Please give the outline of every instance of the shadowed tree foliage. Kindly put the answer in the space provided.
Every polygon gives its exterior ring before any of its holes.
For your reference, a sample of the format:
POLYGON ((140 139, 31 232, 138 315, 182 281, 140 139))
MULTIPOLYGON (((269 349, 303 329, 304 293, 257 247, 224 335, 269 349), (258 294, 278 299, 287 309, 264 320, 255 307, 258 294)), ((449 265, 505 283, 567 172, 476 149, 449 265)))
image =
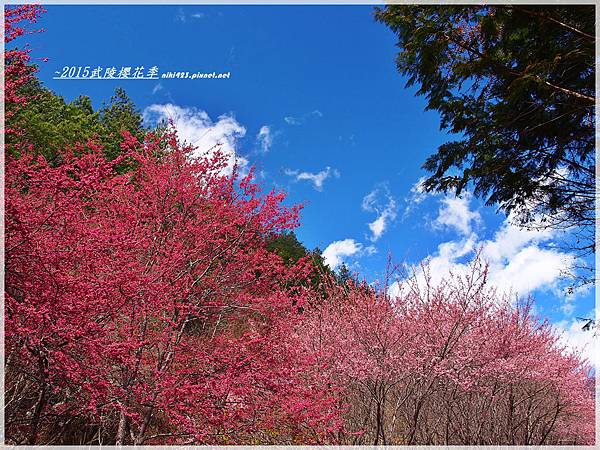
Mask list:
POLYGON ((326 265, 323 259, 321 250, 317 247, 311 251, 306 248, 297 238, 294 232, 287 232, 277 236, 270 240, 267 246, 268 250, 277 254, 282 258, 287 267, 293 266, 302 258, 309 257, 314 270, 312 274, 309 278, 311 287, 318 290, 324 294, 324 285, 332 279, 338 279, 328 265, 326 265))
POLYGON ((566 244, 582 256, 595 252, 594 230, 595 170, 594 137, 595 118, 594 57, 594 6, 544 6, 522 5, 466 6, 405 6, 395 5, 377 9, 374 16, 398 35, 398 71, 408 78, 407 86, 418 85, 417 93, 427 98, 427 109, 439 111, 442 128, 454 134, 454 138, 440 146, 423 164, 431 174, 424 184, 427 191, 455 191, 458 196, 467 185, 473 185, 475 194, 508 213, 523 226, 575 231, 575 238, 566 244))
POLYGON ((345 285, 348 281, 353 280, 353 276, 348 267, 345 263, 342 263, 338 271, 337 278, 340 283, 345 285))
POLYGON ((94 112, 89 97, 80 96, 71 103, 67 103, 64 99, 43 86, 37 78, 32 78, 28 83, 20 88, 21 94, 31 98, 35 99, 16 111, 7 121, 7 126, 21 130, 19 135, 7 135, 7 150, 14 155, 20 153, 19 145, 25 143, 32 146, 50 162, 54 164, 59 163, 58 156, 67 146, 71 146, 75 142, 84 142, 102 133, 102 126, 99 120, 98 114, 94 112))
POLYGON ((124 89, 119 87, 115 89, 115 93, 111 98, 109 103, 101 108, 99 112, 100 120, 105 130, 102 140, 107 157, 111 160, 118 156, 122 152, 119 144, 121 133, 127 131, 140 140, 144 136, 143 118, 133 102, 126 93, 124 89))
POLYGON ((287 232, 277 236, 270 241, 267 248, 271 251, 277 253, 283 260, 288 267, 296 263, 300 258, 305 257, 308 253, 307 249, 299 242, 294 232, 287 232))
MULTIPOLYGON (((17 135, 7 134, 7 151, 13 155, 18 155, 23 144, 30 145, 53 165, 60 164, 62 154, 67 147, 72 147, 74 143, 85 143, 91 139, 103 144, 105 154, 110 161, 122 153, 121 145, 121 133, 127 131, 141 140, 145 131, 141 115, 123 89, 117 88, 109 103, 96 112, 89 97, 81 95, 69 103, 62 98, 40 84, 40 80, 34 77, 18 89, 20 94, 35 99, 17 110, 7 119, 7 126, 23 131, 17 135)), ((10 104, 6 107, 11 108, 10 104)))

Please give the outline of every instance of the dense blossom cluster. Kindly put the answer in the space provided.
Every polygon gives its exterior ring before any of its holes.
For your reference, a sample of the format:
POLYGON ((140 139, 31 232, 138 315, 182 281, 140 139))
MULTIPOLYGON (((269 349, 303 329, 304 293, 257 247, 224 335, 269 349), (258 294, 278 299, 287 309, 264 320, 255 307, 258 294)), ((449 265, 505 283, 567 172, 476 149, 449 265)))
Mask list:
MULTIPOLYGON (((59 163, 51 163, 25 141, 19 155, 6 155, 5 375, 6 437, 11 444, 262 444, 266 443, 485 444, 592 444, 594 421, 592 377, 581 359, 559 347, 552 328, 535 320, 527 308, 512 306, 485 287, 486 269, 475 262, 470 277, 450 278, 440 286, 423 288, 409 282, 401 297, 391 299, 386 290, 323 275, 321 284, 315 285, 314 266, 309 257, 290 263, 268 249, 268 241, 298 226, 299 207, 285 208, 282 192, 262 193, 252 176, 224 171, 228 159, 216 149, 210 157, 192 158, 192 148, 180 145, 174 130, 148 132, 142 140, 126 132, 122 134, 120 155, 109 161, 97 141, 75 142, 63 151, 59 163)), ((22 89, 33 74, 24 51, 7 50, 6 107, 21 108, 28 100, 22 89)), ((7 10, 7 41, 25 32, 16 25, 23 20, 34 21, 37 9, 25 6, 7 10)))
MULTIPOLYGON (((160 411, 166 424, 175 420, 183 429, 178 431, 204 441, 209 435, 227 438, 230 427, 240 434, 242 422, 261 422, 261 413, 292 400, 298 363, 278 356, 277 343, 270 336, 269 327, 291 308, 296 294, 289 289, 284 296, 278 288, 302 273, 302 266, 287 270, 280 259, 265 249, 264 238, 295 225, 298 210, 281 207, 282 194, 260 195, 248 175, 236 190, 231 178, 220 175, 225 160, 218 156, 210 160, 190 160, 172 135, 168 137, 170 150, 160 157, 153 156, 160 142, 149 135, 143 146, 125 135, 123 155, 110 163, 91 142, 81 157, 67 152, 60 167, 49 167, 41 156, 7 160, 7 259, 6 276, 7 346, 18 371, 9 376, 34 376, 40 393, 38 404, 60 417, 83 415, 92 421, 116 414, 121 422, 117 437, 121 443, 127 426, 139 444, 145 441, 149 419, 160 411), (136 171, 117 176, 113 168, 127 159, 136 171)), ((12 406, 25 412, 28 398, 12 406)))
MULTIPOLYGON (((4 95, 6 108, 5 115, 7 120, 16 110, 27 101, 27 97, 18 89, 25 85, 34 77, 35 71, 35 66, 31 64, 30 48, 21 49, 12 47, 5 50, 5 80, 4 95)), ((22 5, 18 7, 5 8, 5 24, 4 35, 5 45, 9 44, 16 39, 24 35, 41 30, 32 31, 28 26, 36 22, 38 16, 44 9, 39 5, 22 5)), ((15 133, 19 131, 6 126, 5 133, 8 134, 15 133)))
POLYGON ((344 415, 347 434, 342 441, 349 444, 494 445, 589 444, 594 442, 594 408, 593 379, 588 365, 583 364, 579 356, 560 346, 557 335, 547 323, 541 323, 532 316, 530 304, 515 306, 487 286, 487 269, 479 260, 474 260, 469 276, 459 277, 450 276, 439 285, 420 285, 416 276, 406 282, 401 297, 393 297, 364 285, 352 285, 350 289, 332 288, 328 300, 306 314, 297 338, 311 349, 317 348, 331 381, 343 392, 349 408, 344 415))

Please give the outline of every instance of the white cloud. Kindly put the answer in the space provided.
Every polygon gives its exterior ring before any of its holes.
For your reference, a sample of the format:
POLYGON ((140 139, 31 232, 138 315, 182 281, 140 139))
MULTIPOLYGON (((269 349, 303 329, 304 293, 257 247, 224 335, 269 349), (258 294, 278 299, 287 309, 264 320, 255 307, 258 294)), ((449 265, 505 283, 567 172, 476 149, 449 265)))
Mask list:
MULTIPOLYGON (((516 294, 524 295, 541 288, 547 287, 557 289, 556 282, 561 278, 565 269, 573 265, 573 256, 550 249, 541 248, 529 242, 525 246, 518 248, 514 254, 510 255, 506 251, 499 260, 486 257, 488 245, 483 244, 482 254, 484 258, 490 265, 490 281, 503 290, 512 289, 516 294)), ((497 243, 492 241, 491 246, 497 243)))
POLYGON ((370 256, 377 253, 377 250, 375 246, 371 245, 366 247, 365 246, 364 252, 365 250, 366 254, 370 256))
POLYGON ((379 189, 375 189, 372 191, 364 196, 361 204, 361 208, 366 211, 371 212, 375 211, 376 207, 377 198, 379 193, 379 189))
POLYGON ((560 307, 560 309, 566 317, 572 316, 575 311, 576 307, 575 304, 575 300, 576 296, 574 295, 570 295, 566 296, 563 296, 562 303, 560 307))
POLYGON ((300 121, 300 119, 290 116, 283 117, 285 122, 291 125, 299 125, 303 122, 300 121))
POLYGON ((272 145, 274 137, 269 126, 265 125, 260 128, 256 138, 261 148, 262 152, 266 153, 272 145))
POLYGON ((186 22, 186 18, 183 8, 178 8, 177 12, 176 13, 175 20, 179 22, 185 23, 186 22))
POLYGON ((471 211, 470 206, 471 194, 465 193, 462 197, 448 196, 444 197, 441 201, 442 205, 439 209, 438 216, 433 223, 434 228, 443 228, 447 227, 455 230, 466 237, 472 233, 472 222, 478 223, 482 220, 478 211, 471 211))
POLYGON ((317 109, 312 111, 296 117, 292 116, 288 116, 284 117, 284 121, 290 125, 294 125, 296 126, 301 125, 311 118, 318 118, 323 117, 323 113, 317 109))
MULTIPOLYGON (((374 241, 378 240, 384 232, 386 230, 388 222, 394 218, 395 216, 392 209, 387 209, 379 216, 378 216, 376 220, 368 224, 368 226, 372 234, 371 240, 374 241)), ((396 207, 393 203, 391 207, 396 207)))
POLYGON ((403 214, 403 219, 407 217, 411 213, 413 209, 424 201, 428 196, 434 195, 425 191, 424 184, 426 177, 422 177, 411 187, 409 196, 404 198, 405 206, 403 214))
POLYGON ((355 255, 362 251, 363 247, 361 244, 352 239, 347 239, 339 241, 335 241, 328 245, 322 254, 325 263, 332 269, 336 269, 343 262, 346 257, 355 255))
POLYGON ((195 108, 182 107, 170 104, 153 104, 143 110, 143 117, 145 121, 153 124, 163 121, 171 120, 176 129, 180 141, 195 146, 193 157, 200 157, 209 156, 219 149, 227 159, 227 173, 231 173, 235 164, 242 170, 248 165, 248 160, 236 154, 236 140, 245 135, 246 129, 241 125, 230 115, 221 115, 214 123, 205 111, 195 108))
POLYGON ((424 184, 427 177, 422 177, 410 188, 411 196, 411 202, 414 203, 419 204, 423 202, 429 194, 425 190, 424 184))
POLYGON ((361 206, 364 211, 377 213, 377 218, 368 224, 370 230, 372 235, 369 239, 374 242, 380 238, 387 228, 389 224, 397 217, 397 205, 395 200, 390 193, 386 185, 380 187, 375 189, 366 195, 362 201, 361 206))
POLYGON ((175 21, 183 23, 187 23, 188 19, 196 20, 205 18, 208 14, 200 12, 196 12, 186 15, 186 14, 183 8, 179 7, 177 11, 175 17, 175 21))
POLYGON ((319 172, 315 173, 307 172, 300 172, 297 170, 287 169, 283 170, 286 175, 294 177, 296 181, 300 181, 304 180, 312 182, 314 187, 318 191, 322 191, 323 187, 324 181, 331 176, 338 178, 340 177, 340 172, 336 169, 332 169, 328 166, 323 170, 319 172))
MULTIPOLYGON (((426 262, 427 276, 431 285, 436 286, 451 272, 455 275, 466 275, 468 272, 468 264, 461 260, 468 256, 473 256, 476 249, 476 245, 475 236, 459 240, 446 242, 439 245, 436 253, 426 258, 426 262)), ((409 278, 415 276, 420 288, 424 288, 426 284, 426 276, 417 265, 405 265, 409 278)), ((404 281, 393 283, 388 290, 392 297, 396 297, 402 293, 402 289, 406 287, 404 281)))
POLYGON ((530 230, 514 225, 512 217, 508 217, 503 223, 499 230, 494 235, 493 240, 487 241, 485 251, 485 256, 490 259, 497 260, 505 259, 513 256, 523 247, 529 243, 538 243, 551 240, 553 236, 552 230, 530 230))
MULTIPOLYGON (((483 240, 479 238, 473 228, 480 224, 481 220, 479 212, 470 210, 470 195, 466 195, 461 199, 441 198, 440 213, 433 226, 445 226, 456 232, 457 238, 438 245, 437 251, 427 258, 430 280, 433 285, 438 284, 450 271, 456 274, 464 274, 468 272, 467 262, 480 250, 481 259, 489 265, 488 277, 489 283, 497 288, 502 293, 510 293, 523 296, 540 289, 559 291, 561 280, 564 274, 575 262, 573 255, 561 251, 550 245, 555 233, 549 229, 541 231, 524 229, 514 224, 511 216, 507 217, 500 227, 490 239, 483 240)), ((419 283, 425 283, 424 275, 417 270, 419 283)), ((398 293, 398 286, 394 286, 392 293, 398 293)), ((408 266, 410 273, 416 266, 408 266)), ((570 308, 565 303, 564 308, 570 308)))
POLYGON ((163 87, 161 83, 157 83, 153 88, 152 90, 152 94, 154 95, 159 91, 163 89, 163 87))
POLYGON ((513 218, 509 215, 492 239, 482 242, 481 257, 490 264, 490 281, 503 290, 511 289, 520 296, 542 288, 558 289, 557 283, 568 269, 576 262, 573 255, 559 250, 549 245, 556 233, 551 230, 531 230, 522 228, 514 224, 513 218))
MULTIPOLYGON (((599 338, 594 336, 596 329, 586 331, 581 329, 585 322, 574 319, 572 320, 564 320, 554 324, 557 330, 560 334, 559 342, 570 350, 581 352, 581 355, 587 359, 597 370, 600 369, 600 357, 599 338)), ((593 313, 589 317, 596 317, 593 313)))

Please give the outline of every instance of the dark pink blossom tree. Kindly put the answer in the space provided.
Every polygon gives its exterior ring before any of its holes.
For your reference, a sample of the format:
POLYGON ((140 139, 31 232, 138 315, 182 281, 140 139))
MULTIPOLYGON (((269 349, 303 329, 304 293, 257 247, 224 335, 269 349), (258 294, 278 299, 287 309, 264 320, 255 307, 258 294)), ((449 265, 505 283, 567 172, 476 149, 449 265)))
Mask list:
MULTIPOLYGON (((31 29, 31 25, 36 23, 38 16, 45 10, 39 5, 16 5, 5 8, 5 17, 4 38, 7 48, 4 53, 5 63, 5 82, 4 86, 5 112, 6 122, 30 100, 22 91, 23 86, 32 80, 37 68, 31 63, 30 50, 27 46, 22 48, 13 46, 12 41, 24 35, 42 31, 31 29)), ((10 127, 5 127, 5 134, 14 134, 20 131, 10 127)))
POLYGON ((58 441, 72 419, 82 421, 94 432, 81 438, 96 442, 132 443, 185 442, 239 442, 262 430, 264 421, 302 421, 310 415, 314 440, 330 421, 319 409, 324 405, 330 415, 326 394, 310 397, 305 409, 294 411, 291 399, 307 400, 299 377, 302 361, 284 353, 285 347, 272 337, 271 329, 295 311, 301 288, 292 282, 312 270, 305 260, 288 271, 280 258, 265 249, 267 238, 297 225, 298 207, 284 208, 281 193, 261 194, 250 173, 237 184, 234 176, 224 176, 225 158, 217 151, 212 158, 192 159, 189 148, 180 148, 174 133, 161 138, 149 134, 143 144, 125 134, 122 156, 109 163, 94 143, 64 154, 64 163, 51 168, 42 157, 8 158, 6 168, 6 338, 9 378, 8 434, 14 442, 38 443, 42 429, 58 441), (119 176, 114 167, 127 161, 135 170, 119 176), (27 383, 29 395, 20 395, 17 388, 27 383), (297 287, 284 290, 288 280, 297 287))

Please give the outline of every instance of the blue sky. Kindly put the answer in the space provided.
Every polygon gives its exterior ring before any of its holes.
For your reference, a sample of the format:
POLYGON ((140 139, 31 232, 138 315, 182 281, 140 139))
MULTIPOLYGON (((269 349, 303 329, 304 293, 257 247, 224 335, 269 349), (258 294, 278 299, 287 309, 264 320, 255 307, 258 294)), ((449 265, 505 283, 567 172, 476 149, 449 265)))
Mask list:
POLYGON ((40 23, 46 32, 28 37, 35 57, 48 57, 50 61, 41 64, 39 76, 45 85, 70 101, 81 93, 90 96, 96 108, 109 98, 117 86, 123 86, 149 122, 170 116, 181 128, 181 136, 205 149, 217 141, 247 166, 255 166, 266 188, 274 186, 288 191, 290 203, 304 203, 298 238, 309 248, 320 247, 332 266, 342 261, 372 281, 384 273, 389 252, 395 261, 410 265, 430 256, 434 273, 460 269, 478 247, 490 262, 492 281, 503 289, 511 286, 521 295, 534 294, 539 312, 562 327, 571 341, 582 342, 588 338, 580 333, 573 317, 590 315, 594 307, 594 289, 566 298, 561 291, 560 269, 569 264, 571 256, 552 246, 556 237, 550 233, 528 233, 508 224, 505 216, 468 195, 461 199, 421 193, 417 182, 426 174, 419 166, 448 136, 439 129, 439 115, 424 111, 424 99, 415 96, 415 88, 404 89, 405 80, 395 70, 396 39, 388 29, 374 21, 371 6, 49 6, 40 23), (160 71, 230 72, 229 79, 91 80, 53 80, 63 66, 119 67, 157 66, 160 71))

